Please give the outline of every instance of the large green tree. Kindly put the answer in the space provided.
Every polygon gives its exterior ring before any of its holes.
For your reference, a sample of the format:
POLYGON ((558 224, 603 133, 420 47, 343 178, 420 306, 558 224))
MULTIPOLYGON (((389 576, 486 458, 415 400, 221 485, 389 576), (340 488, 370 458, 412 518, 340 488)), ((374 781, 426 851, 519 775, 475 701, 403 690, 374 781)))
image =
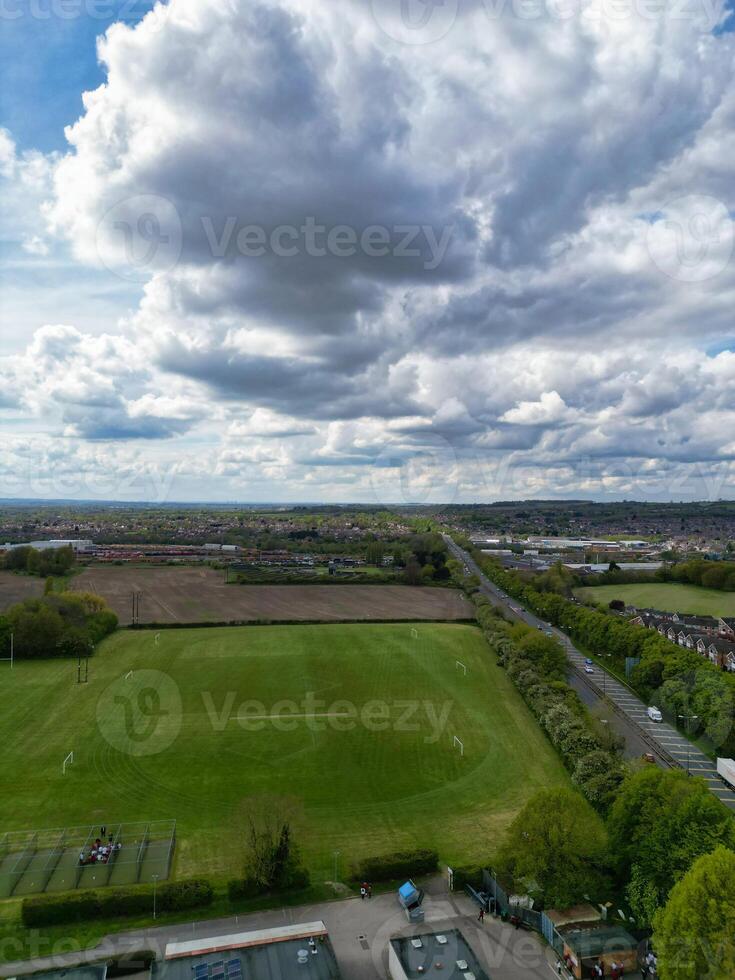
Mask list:
POLYGON ((657 913, 654 919, 653 943, 658 955, 658 969, 661 980, 731 980, 735 975, 735 853, 721 845, 710 853, 698 859, 683 878, 673 887, 665 907, 657 913))
POLYGON ((567 907, 583 899, 586 895, 601 894, 606 887, 607 857, 607 835, 601 819, 579 793, 565 788, 543 790, 533 796, 511 824, 498 863, 501 870, 513 876, 517 887, 520 882, 531 888, 535 885, 541 891, 546 907, 567 907))
POLYGON ((689 778, 684 772, 649 767, 628 777, 621 786, 610 812, 608 823, 612 850, 616 857, 621 884, 627 883, 627 896, 640 925, 648 925, 656 909, 663 905, 673 885, 682 877, 697 858, 711 851, 720 844, 735 849, 735 819, 710 792, 702 780, 689 778))

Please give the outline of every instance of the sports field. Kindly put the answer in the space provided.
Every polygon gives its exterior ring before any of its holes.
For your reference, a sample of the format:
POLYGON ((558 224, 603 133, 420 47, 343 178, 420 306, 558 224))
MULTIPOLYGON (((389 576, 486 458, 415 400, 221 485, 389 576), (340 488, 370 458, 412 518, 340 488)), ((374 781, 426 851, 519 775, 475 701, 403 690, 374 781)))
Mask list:
POLYGON ((703 588, 697 586, 673 583, 636 584, 600 586, 574 590, 577 597, 583 599, 588 598, 606 604, 615 599, 620 599, 629 604, 644 608, 651 608, 663 611, 715 616, 735 616, 735 593, 703 588))
POLYGON ((560 762, 502 670, 495 665, 480 632, 470 625, 424 624, 305 625, 119 632, 104 642, 91 662, 89 683, 77 685, 75 662, 20 662, 0 674, 5 701, 0 723, 0 831, 169 819, 177 819, 175 873, 231 876, 240 869, 243 826, 238 814, 247 798, 275 795, 293 810, 296 835, 316 880, 332 879, 336 851, 340 877, 355 858, 414 845, 436 846, 443 858, 459 863, 493 854, 499 834, 535 790, 567 781, 560 762), (62 775, 62 761, 71 750, 75 760, 62 775))

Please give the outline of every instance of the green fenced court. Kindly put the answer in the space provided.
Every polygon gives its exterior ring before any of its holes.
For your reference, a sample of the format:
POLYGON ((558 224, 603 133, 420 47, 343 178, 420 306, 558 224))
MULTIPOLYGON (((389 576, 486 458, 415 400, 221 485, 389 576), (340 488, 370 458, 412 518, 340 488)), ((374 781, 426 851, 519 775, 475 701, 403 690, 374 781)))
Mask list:
POLYGON ((107 824, 104 842, 111 850, 105 861, 91 861, 90 854, 101 831, 100 825, 13 832, 0 836, 0 898, 18 897, 37 893, 149 883, 154 880, 165 880, 169 877, 176 838, 176 820, 107 824), (86 864, 80 861, 83 854, 86 864))

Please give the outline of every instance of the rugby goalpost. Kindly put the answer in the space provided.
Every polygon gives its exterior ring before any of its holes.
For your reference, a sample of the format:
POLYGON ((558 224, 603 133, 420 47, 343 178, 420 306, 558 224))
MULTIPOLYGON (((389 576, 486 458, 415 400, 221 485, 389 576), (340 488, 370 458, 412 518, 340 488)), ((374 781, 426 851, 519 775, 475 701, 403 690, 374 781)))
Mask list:
POLYGON ((462 662, 456 659, 455 664, 456 670, 461 670, 464 676, 468 675, 467 674, 467 669, 466 665, 462 662))
POLYGON ((411 638, 414 639, 418 639, 418 631, 415 627, 411 627, 410 632, 411 638))
POLYGON ((458 747, 459 749, 460 756, 463 757, 464 751, 464 745, 461 739, 455 735, 453 738, 453 747, 458 747))
POLYGON ((62 763, 62 775, 65 775, 67 766, 73 764, 74 760, 74 755, 73 751, 70 751, 62 763))

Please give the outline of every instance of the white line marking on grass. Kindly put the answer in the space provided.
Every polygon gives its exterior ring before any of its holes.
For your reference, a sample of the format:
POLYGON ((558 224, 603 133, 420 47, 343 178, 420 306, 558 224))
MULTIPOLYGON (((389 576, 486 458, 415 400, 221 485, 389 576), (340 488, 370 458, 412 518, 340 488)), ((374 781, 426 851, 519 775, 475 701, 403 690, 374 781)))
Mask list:
MULTIPOLYGON (((349 718, 357 720, 354 712, 333 712, 296 714, 285 711, 280 713, 259 715, 247 715, 247 721, 266 720, 280 720, 299 719, 322 718, 349 718)), ((237 717, 229 719, 231 721, 240 721, 237 717)))

